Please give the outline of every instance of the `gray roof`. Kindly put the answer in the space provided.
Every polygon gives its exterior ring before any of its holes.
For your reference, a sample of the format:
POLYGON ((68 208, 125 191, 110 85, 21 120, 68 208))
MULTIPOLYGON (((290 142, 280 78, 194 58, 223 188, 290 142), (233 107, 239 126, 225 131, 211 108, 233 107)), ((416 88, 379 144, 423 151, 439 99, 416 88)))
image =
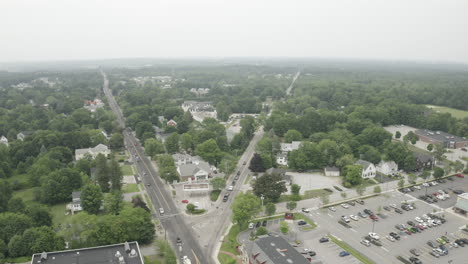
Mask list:
POLYGON ((125 243, 90 248, 86 248, 62 251, 33 254, 31 264, 41 263, 62 264, 68 264, 72 263, 81 264, 120 263, 116 255, 118 250, 126 264, 142 264, 144 263, 140 252, 138 242, 128 242, 128 246, 130 250, 135 250, 136 255, 131 256, 129 253, 125 251, 125 243), (43 255, 47 259, 40 259, 43 255))
POLYGON ((456 203, 454 207, 461 209, 465 211, 468 211, 468 193, 464 193, 459 195, 458 194, 458 198, 456 203))
POLYGON ((77 192, 72 192, 72 197, 73 201, 75 199, 80 199, 81 197, 81 191, 75 191, 77 192))
POLYGON ((437 141, 444 142, 468 142, 468 139, 457 136, 444 132, 440 131, 422 130, 416 130, 415 133, 416 135, 425 136, 437 141))
POLYGON ((361 165, 362 165, 364 170, 368 168, 372 163, 364 160, 359 160, 355 163, 361 165))
POLYGON ((433 160, 433 156, 431 156, 431 155, 419 152, 413 152, 413 154, 416 158, 418 161, 423 162, 428 162, 433 160))
POLYGON ((340 169, 336 167, 325 167, 325 171, 329 171, 332 172, 330 171, 339 172, 340 170, 340 169))
POLYGON ((206 171, 208 174, 211 171, 210 166, 207 162, 201 161, 197 164, 192 163, 190 164, 184 164, 179 166, 180 175, 181 177, 185 177, 192 176, 199 171, 202 170, 206 171))
POLYGON ((268 236, 263 236, 256 240, 254 244, 252 249, 251 256, 257 255, 256 259, 258 260, 258 263, 277 264, 310 264, 310 262, 301 254, 284 239, 282 237, 268 236))

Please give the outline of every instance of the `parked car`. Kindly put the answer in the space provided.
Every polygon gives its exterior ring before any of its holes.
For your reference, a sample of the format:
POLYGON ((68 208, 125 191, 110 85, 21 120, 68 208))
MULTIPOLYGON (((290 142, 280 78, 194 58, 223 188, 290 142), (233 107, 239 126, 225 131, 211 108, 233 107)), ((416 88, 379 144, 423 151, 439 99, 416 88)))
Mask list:
POLYGON ((397 209, 397 205, 395 204, 390 204, 389 206, 395 209, 397 209))
POLYGON ((387 237, 386 235, 386 239, 392 242, 395 242, 395 238, 392 236, 388 235, 387 237))
POLYGON ((309 213, 311 211, 307 208, 302 208, 301 211, 305 213, 309 213))
POLYGON ((180 202, 185 203, 189 203, 189 201, 187 200, 183 200, 180 202))
POLYGON ((350 219, 346 216, 344 215, 340 218, 347 223, 351 222, 350 221, 350 219))
POLYGON ((411 250, 410 248, 410 253, 414 254, 416 256, 420 256, 421 254, 421 252, 417 249, 416 248, 412 248, 411 250))
POLYGON ((354 215, 351 215, 348 217, 355 221, 358 221, 360 219, 358 217, 354 215))
POLYGON ((350 255, 350 253, 346 251, 341 251, 339 254, 340 257, 344 257, 350 255))
POLYGON ((303 220, 299 220, 301 221, 298 221, 298 225, 306 225, 307 223, 307 222, 303 220))
POLYGON ((441 249, 445 256, 446 255, 448 254, 448 249, 443 245, 440 245, 439 247, 440 251, 441 249))
POLYGON ((396 226, 395 224, 395 228, 399 230, 399 231, 403 231, 407 228, 401 224, 397 224, 396 226))
POLYGON ((362 239, 360 243, 368 247, 372 246, 371 245, 369 241, 365 239, 363 239, 363 241, 362 239))
POLYGON ((462 190, 453 190, 453 193, 458 194, 456 195, 461 194, 466 193, 462 190))
POLYGON ((376 221, 380 220, 379 219, 376 215, 372 215, 368 216, 373 220, 376 221))
POLYGON ((373 232, 371 232, 367 235, 369 235, 369 237, 373 238, 371 239, 379 240, 380 238, 377 233, 373 232))
POLYGON ((248 227, 249 229, 253 229, 255 226, 255 224, 253 223, 249 223, 248 227))
POLYGON ((329 210, 333 212, 337 211, 336 210, 336 208, 334 207, 328 207, 329 210))
POLYGON ((259 221, 258 221, 255 226, 257 228, 261 226, 261 222, 259 221))
POLYGON ((265 220, 262 222, 262 226, 265 227, 267 226, 267 220, 265 220))
POLYGON ((422 261, 421 261, 416 257, 411 256, 409 259, 412 264, 422 264, 422 261))
POLYGON ((437 238, 436 240, 438 243, 444 245, 442 244, 446 244, 446 241, 441 238, 437 238))
POLYGON ((342 205, 340 206, 346 209, 350 208, 348 207, 350 206, 346 203, 339 204, 342 205))
POLYGON ((450 239, 449 238, 445 236, 441 236, 440 238, 442 239, 447 243, 451 242, 450 241, 450 239))
POLYGON ((464 175, 462 174, 456 174, 455 176, 460 178, 464 178, 464 175))
POLYGON ((229 197, 229 196, 227 193, 225 196, 224 194, 223 201, 223 202, 227 202, 229 197))
POLYGON ((410 226, 415 226, 415 223, 412 221, 407 221, 407 224, 410 226))
POLYGON ((397 208, 395 210, 396 213, 403 214, 403 211, 401 209, 397 208))
POLYGON ((229 191, 233 191, 233 186, 231 185, 226 189, 229 191))
POLYGON ((309 251, 308 253, 309 257, 310 255, 311 257, 316 255, 316 252, 314 251, 309 251))
POLYGON ((433 249, 433 250, 429 252, 429 254, 437 258, 441 257, 440 256, 437 250, 433 249))
POLYGON ((365 211, 363 212, 369 215, 373 215, 374 214, 371 210, 367 209, 362 210, 365 211))
POLYGON ((323 237, 319 239, 319 242, 322 243, 329 242, 329 239, 325 237, 323 237))
POLYGON ((353 201, 349 201, 348 204, 354 206, 355 206, 356 203, 353 201))
POLYGON ((354 201, 356 201, 356 202, 362 205, 364 204, 364 200, 358 199, 354 201))
POLYGON ((397 240, 400 240, 400 236, 394 232, 391 232, 388 234, 397 240))
POLYGON ((164 209, 163 208, 159 208, 159 211, 162 216, 164 213, 164 209))
POLYGON ((392 209, 388 206, 384 206, 383 209, 387 211, 390 211, 392 209))
POLYGON ((415 217, 415 221, 419 223, 425 222, 419 217, 415 217))

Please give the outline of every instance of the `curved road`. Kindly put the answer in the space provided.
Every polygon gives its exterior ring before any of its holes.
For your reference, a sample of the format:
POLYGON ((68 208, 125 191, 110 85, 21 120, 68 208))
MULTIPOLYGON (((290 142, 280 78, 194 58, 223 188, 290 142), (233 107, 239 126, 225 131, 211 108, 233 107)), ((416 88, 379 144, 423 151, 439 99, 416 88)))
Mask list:
POLYGON ((179 259, 186 255, 190 259, 192 263, 203 264, 211 263, 205 257, 198 242, 195 238, 190 228, 188 228, 183 218, 179 213, 177 208, 173 201, 170 193, 164 188, 164 184, 153 166, 151 161, 145 156, 144 151, 136 137, 131 132, 131 130, 126 128, 124 118, 121 110, 111 92, 109 88, 109 82, 105 73, 101 70, 103 78, 103 89, 108 101, 110 107, 116 116, 119 126, 124 128, 124 138, 125 144, 136 162, 137 168, 142 180, 146 187, 147 192, 157 213, 154 217, 158 217, 160 221, 167 233, 168 242, 172 245, 179 259), (176 237, 182 238, 182 245, 176 245, 176 237), (164 214, 159 214, 159 208, 164 208, 164 214))

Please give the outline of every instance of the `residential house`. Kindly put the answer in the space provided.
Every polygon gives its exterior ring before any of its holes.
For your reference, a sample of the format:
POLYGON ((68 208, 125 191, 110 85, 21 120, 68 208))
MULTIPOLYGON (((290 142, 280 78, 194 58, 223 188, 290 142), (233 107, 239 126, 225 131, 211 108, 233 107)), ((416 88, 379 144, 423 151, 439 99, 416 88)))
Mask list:
POLYGON ((137 264, 144 264, 143 256, 141 254, 138 242, 134 241, 135 242, 128 242, 110 245, 100 245, 102 246, 84 248, 50 252, 35 253, 32 257, 31 264, 41 263, 44 264, 62 264, 79 263, 83 264, 94 263, 102 263, 137 264))
POLYGON ((0 138, 0 144, 5 144, 3 145, 9 146, 9 142, 7 138, 6 137, 2 135, 0 138))
POLYGON ((302 142, 300 141, 293 141, 290 143, 282 143, 280 144, 280 148, 281 152, 277 154, 276 158, 277 164, 284 165, 282 166, 286 166, 288 165, 288 161, 287 156, 288 158, 288 153, 294 150, 296 150, 300 148, 302 142))
POLYGON ((75 158, 77 161, 83 158, 87 155, 88 155, 94 159, 98 154, 102 154, 107 157, 111 152, 109 148, 105 145, 101 144, 99 144, 93 148, 80 149, 76 149, 75 152, 75 158))
POLYGON ((25 138, 34 134, 34 131, 23 131, 17 134, 17 139, 23 141, 25 138))
POLYGON ((208 94, 210 90, 209 88, 191 88, 190 91, 191 92, 198 96, 202 96, 208 94))
POLYGON ((361 177, 364 179, 370 178, 374 178, 376 175, 376 168, 374 164, 370 162, 363 160, 359 160, 356 163, 357 165, 361 165, 362 167, 361 177))
POLYGON ((168 126, 172 127, 176 127, 177 126, 177 122, 171 119, 172 120, 170 120, 165 124, 168 126))
POLYGON ((203 159, 201 157, 197 156, 193 156, 189 154, 183 153, 175 153, 177 154, 173 154, 172 156, 174 160, 175 165, 178 166, 188 164, 198 163, 199 161, 203 161, 203 159))
POLYGON ((79 212, 83 210, 82 206, 81 205, 81 191, 76 191, 78 192, 72 192, 72 202, 66 206, 67 210, 70 210, 73 215, 75 212, 79 212))
POLYGON ((96 98, 96 99, 92 100, 94 101, 88 100, 84 101, 84 105, 83 107, 91 112, 96 112, 98 108, 100 108, 104 107, 104 102, 103 104, 102 100, 96 98))
POLYGON ((246 240, 244 242, 239 248, 242 255, 242 263, 255 264, 286 264, 290 263, 299 264, 310 264, 311 258, 307 255, 302 254, 281 236, 273 236, 263 235, 254 241, 246 240))
POLYGON ((177 167, 177 171, 180 176, 182 181, 199 181, 206 180, 210 178, 219 177, 224 177, 224 173, 218 172, 217 168, 211 165, 207 162, 202 160, 202 158, 198 156, 192 156, 188 154, 177 153, 172 155, 174 162, 177 167))
POLYGON ((340 175, 340 169, 336 167, 326 167, 325 166, 324 171, 325 176, 335 177, 339 177, 340 175))
POLYGON ((432 169, 433 166, 435 161, 433 156, 424 153, 418 152, 413 152, 413 154, 416 159, 416 170, 431 169, 432 169))
POLYGON ((386 175, 393 176, 397 175, 398 173, 398 165, 393 161, 384 161, 382 160, 378 165, 377 163, 376 170, 379 172, 386 175))

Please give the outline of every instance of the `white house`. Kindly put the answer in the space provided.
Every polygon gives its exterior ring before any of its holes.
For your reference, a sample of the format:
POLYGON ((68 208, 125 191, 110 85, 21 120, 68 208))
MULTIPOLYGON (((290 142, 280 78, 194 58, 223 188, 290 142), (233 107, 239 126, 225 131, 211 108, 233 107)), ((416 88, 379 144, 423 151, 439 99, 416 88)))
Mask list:
POLYGON ((325 176, 335 177, 339 177, 340 176, 340 172, 339 168, 335 167, 326 167, 325 166, 324 171, 325 176))
POLYGON ((278 153, 276 159, 276 163, 283 166, 287 166, 288 164, 287 158, 287 154, 283 153, 278 153))
POLYGON ((69 204, 67 204, 66 208, 71 211, 72 215, 73 214, 76 212, 82 211, 83 209, 81 205, 81 192, 79 191, 77 192, 72 192, 72 202, 69 204))
POLYGON ((91 112, 96 112, 98 108, 100 108, 104 107, 104 102, 103 104, 102 100, 96 98, 96 99, 92 101, 88 100, 84 101, 84 108, 90 111, 91 112))
POLYGON ((377 171, 382 173, 386 175, 390 175, 393 176, 397 174, 398 172, 398 165, 393 161, 381 161, 378 165, 377 163, 376 169, 377 171))
POLYGON ((368 178, 374 178, 376 175, 376 168, 374 164, 370 162, 362 160, 359 160, 355 163, 363 167, 361 176, 365 179, 368 178))
POLYGON ((280 148, 281 152, 276 156, 276 163, 285 166, 289 165, 288 164, 288 160, 287 156, 289 152, 299 149, 299 146, 300 148, 302 142, 300 141, 293 141, 290 143, 282 143, 280 144, 280 148))
POLYGON ((6 137, 2 135, 0 139, 0 143, 3 144, 7 146, 9 146, 9 142, 7 138, 6 137))
POLYGON ((109 148, 106 145, 100 144, 92 148, 80 149, 76 149, 75 152, 75 158, 77 161, 83 158, 87 155, 90 155, 94 160, 98 154, 102 154, 107 157, 111 152, 109 148))
POLYGON ((200 181, 215 177, 224 177, 224 174, 219 172, 216 167, 212 166, 207 162, 202 160, 202 158, 198 156, 192 156, 188 154, 178 153, 172 155, 174 162, 177 167, 177 171, 181 177, 182 181, 186 181, 190 180, 195 181, 200 181))

